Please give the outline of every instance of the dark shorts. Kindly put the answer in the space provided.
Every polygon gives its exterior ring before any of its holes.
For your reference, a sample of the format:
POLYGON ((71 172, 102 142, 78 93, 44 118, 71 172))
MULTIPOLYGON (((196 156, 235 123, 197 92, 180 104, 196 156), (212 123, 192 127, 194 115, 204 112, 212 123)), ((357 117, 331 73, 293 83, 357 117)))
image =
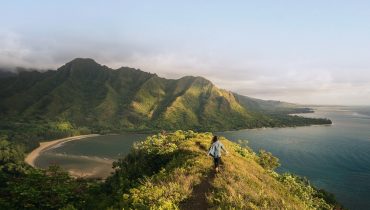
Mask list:
POLYGON ((221 162, 221 157, 214 157, 214 165, 215 167, 219 167, 219 166, 221 162))

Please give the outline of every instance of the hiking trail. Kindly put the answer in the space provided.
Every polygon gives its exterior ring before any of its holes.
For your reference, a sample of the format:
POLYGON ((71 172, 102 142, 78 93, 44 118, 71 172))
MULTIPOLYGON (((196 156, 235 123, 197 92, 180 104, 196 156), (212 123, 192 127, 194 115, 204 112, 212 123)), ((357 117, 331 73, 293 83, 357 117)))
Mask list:
POLYGON ((212 170, 201 182, 201 183, 195 186, 194 185, 193 191, 191 197, 184 201, 184 202, 180 203, 180 206, 179 206, 181 210, 207 210, 209 207, 206 195, 211 192, 212 187, 211 183, 213 180, 215 176, 215 172, 212 170))
MULTIPOLYGON (((216 175, 214 170, 210 170, 206 177, 202 180, 200 184, 194 186, 191 197, 180 203, 180 206, 179 206, 181 210, 207 210, 209 207, 207 200, 207 194, 211 192, 212 186, 212 184, 211 184, 214 179, 216 175)), ((207 152, 207 148, 199 142, 196 142, 196 143, 200 150, 207 152)))

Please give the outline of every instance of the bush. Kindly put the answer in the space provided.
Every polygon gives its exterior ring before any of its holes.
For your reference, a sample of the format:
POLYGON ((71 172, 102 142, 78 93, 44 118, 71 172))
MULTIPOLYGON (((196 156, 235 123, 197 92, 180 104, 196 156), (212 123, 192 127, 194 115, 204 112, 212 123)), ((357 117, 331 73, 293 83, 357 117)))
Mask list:
POLYGON ((237 140, 238 144, 233 144, 234 151, 241 155, 242 157, 251 158, 255 158, 256 155, 255 154, 252 149, 251 149, 247 146, 248 142, 247 140, 237 140))
POLYGON ((270 152, 266 152, 265 150, 260 150, 258 156, 259 156, 258 161, 258 162, 261 166, 267 170, 273 170, 280 166, 279 160, 278 158, 273 156, 270 152))
POLYGON ((325 209, 329 210, 333 209, 333 206, 332 206, 325 201, 320 195, 316 189, 310 185, 309 181, 305 178, 299 177, 295 175, 287 173, 284 174, 278 177, 278 179, 285 187, 289 189, 289 192, 303 201, 307 208, 314 209, 325 209))
POLYGON ((0 140, 0 172, 5 173, 9 175, 16 176, 20 174, 25 172, 28 168, 23 161, 24 159, 24 151, 22 147, 18 145, 13 144, 5 140, 0 140))
POLYGON ((17 177, 8 177, 6 186, 1 190, 1 194, 5 195, 7 200, 6 203, 0 203, 0 208, 7 206, 11 209, 60 209, 66 207, 72 203, 76 208, 80 209, 84 207, 88 198, 89 194, 88 195, 89 188, 87 180, 76 180, 72 178, 58 167, 51 167, 47 170, 31 169, 27 173, 17 177))

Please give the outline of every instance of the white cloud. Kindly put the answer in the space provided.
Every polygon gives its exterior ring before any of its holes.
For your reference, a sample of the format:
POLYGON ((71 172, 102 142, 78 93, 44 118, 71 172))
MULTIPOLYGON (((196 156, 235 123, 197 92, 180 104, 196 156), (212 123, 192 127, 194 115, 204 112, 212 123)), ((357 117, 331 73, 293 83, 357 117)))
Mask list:
POLYGON ((303 59, 292 60, 276 55, 277 59, 270 56, 252 56, 252 52, 245 56, 238 54, 227 55, 221 52, 209 50, 205 48, 194 51, 187 47, 186 50, 179 48, 173 49, 169 48, 163 49, 158 44, 146 45, 116 40, 97 41, 93 39, 82 39, 78 37, 70 37, 66 38, 60 37, 26 37, 11 31, 0 31, 0 67, 19 66, 37 68, 56 68, 76 57, 90 57, 102 64, 114 68, 125 66, 137 68, 154 73, 164 77, 177 78, 187 75, 203 76, 209 79, 222 88, 230 90, 257 98, 281 100, 299 103, 318 104, 370 104, 370 82, 370 73, 365 65, 329 65, 334 61, 318 61, 303 59))
POLYGON ((13 32, 7 31, 1 31, 0 34, 0 64, 6 67, 10 67, 20 65, 27 64, 24 60, 24 58, 28 56, 30 54, 30 50, 21 45, 21 39, 19 35, 13 32))

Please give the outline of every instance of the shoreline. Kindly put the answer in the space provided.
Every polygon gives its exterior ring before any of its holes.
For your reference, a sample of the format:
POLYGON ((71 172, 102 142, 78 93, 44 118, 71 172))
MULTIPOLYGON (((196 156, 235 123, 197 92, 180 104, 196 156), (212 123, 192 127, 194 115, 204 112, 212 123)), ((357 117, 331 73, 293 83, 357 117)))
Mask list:
POLYGON ((37 168, 35 165, 35 160, 39 157, 41 153, 57 145, 60 145, 67 142, 71 141, 84 139, 90 137, 99 136, 99 134, 89 134, 87 135, 82 135, 69 137, 55 140, 52 141, 40 142, 40 146, 29 153, 27 155, 24 160, 26 163, 33 167, 37 168))

